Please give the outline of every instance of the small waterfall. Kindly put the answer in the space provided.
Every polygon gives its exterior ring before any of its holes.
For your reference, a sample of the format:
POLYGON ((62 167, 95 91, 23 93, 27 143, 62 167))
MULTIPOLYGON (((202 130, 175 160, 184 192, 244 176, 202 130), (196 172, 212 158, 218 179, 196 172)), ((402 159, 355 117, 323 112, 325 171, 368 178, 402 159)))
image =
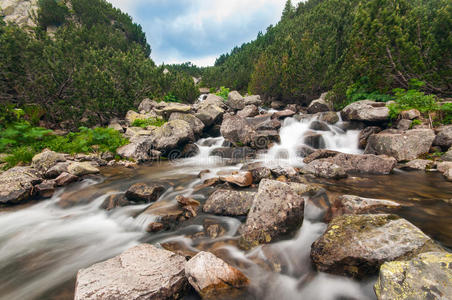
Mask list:
POLYGON ((343 125, 342 119, 336 125, 330 125, 324 122, 319 121, 317 116, 309 118, 304 118, 298 121, 294 118, 289 118, 285 119, 280 130, 280 143, 275 145, 259 158, 270 165, 289 165, 298 167, 303 165, 303 159, 309 152, 319 148, 333 150, 345 153, 357 154, 362 152, 358 147, 359 130, 351 130, 345 131, 339 126, 343 125))

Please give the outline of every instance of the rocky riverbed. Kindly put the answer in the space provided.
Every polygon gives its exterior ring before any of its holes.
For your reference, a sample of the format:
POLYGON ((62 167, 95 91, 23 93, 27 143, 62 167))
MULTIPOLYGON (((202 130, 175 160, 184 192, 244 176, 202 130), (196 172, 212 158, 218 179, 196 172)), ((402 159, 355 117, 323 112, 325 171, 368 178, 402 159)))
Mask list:
POLYGON ((365 100, 350 105, 340 112, 333 112, 323 96, 306 108, 271 102, 272 109, 263 109, 259 96, 244 97, 233 91, 226 101, 212 94, 193 105, 157 103, 146 98, 136 112, 130 110, 125 120, 113 120, 109 125, 130 138, 132 142, 117 151, 126 161, 116 161, 110 153, 72 156, 46 151, 36 156, 31 166, 14 168, 0 174, 0 250, 0 299, 73 299, 107 299, 300 299, 407 299, 446 298, 452 294, 452 258, 448 250, 452 248, 452 164, 451 160, 452 126, 431 129, 416 111, 403 112, 397 122, 389 122, 389 109, 383 104, 365 100), (168 120, 163 127, 131 128, 133 121, 150 117, 168 120), (412 281, 410 276, 418 276, 420 280, 412 281), (429 154, 444 152, 441 157, 429 154))

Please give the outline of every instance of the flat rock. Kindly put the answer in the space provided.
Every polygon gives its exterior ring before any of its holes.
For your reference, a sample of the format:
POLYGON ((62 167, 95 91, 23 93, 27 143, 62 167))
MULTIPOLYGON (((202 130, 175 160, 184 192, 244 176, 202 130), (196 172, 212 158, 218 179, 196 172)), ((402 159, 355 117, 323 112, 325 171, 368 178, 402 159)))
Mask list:
POLYGON ((359 173, 364 174, 390 174, 398 162, 392 157, 384 155, 373 155, 369 154, 365 155, 340 153, 332 157, 327 158, 326 160, 339 166, 343 168, 347 174, 355 174, 359 173))
POLYGON ((134 204, 125 197, 125 194, 114 194, 108 196, 101 205, 101 208, 108 211, 112 210, 118 207, 122 207, 130 205, 134 204))
POLYGON ((342 215, 353 214, 364 214, 387 213, 401 208, 401 205, 396 202, 390 200, 366 198, 353 195, 343 195, 335 198, 332 204, 329 212, 326 219, 329 220, 342 215))
POLYGON ((225 262, 211 253, 207 252, 201 252, 197 254, 186 263, 185 272, 189 282, 193 287, 201 296, 204 299, 232 299, 240 295, 249 284, 249 279, 239 270, 229 265, 225 262))
POLYGON ((239 191, 222 189, 218 189, 213 193, 209 197, 203 207, 204 212, 218 215, 233 216, 243 216, 247 215, 252 205, 254 199, 255 193, 253 192, 239 191))
POLYGON ((0 174, 0 203, 13 204, 21 202, 29 199, 33 194, 33 186, 41 182, 43 180, 38 176, 38 172, 34 169, 29 167, 14 167, 0 174))
POLYGON ((331 150, 322 149, 320 150, 316 150, 304 158, 303 162, 307 164, 308 164, 318 159, 333 157, 339 154, 340 152, 335 151, 331 150))
POLYGON ((223 158, 235 160, 240 160, 254 158, 256 155, 256 151, 253 149, 249 147, 221 147, 213 150, 210 154, 210 156, 217 156, 223 158))
POLYGON ((318 190, 317 186, 297 183, 285 183, 273 180, 263 179, 260 183, 259 188, 252 205, 245 224, 243 228, 240 240, 240 247, 248 249, 263 243, 269 243, 285 234, 292 232, 300 227, 303 221, 304 207, 304 194, 318 190))
POLYGON ((187 280, 184 274, 186 261, 184 257, 177 255, 172 252, 162 249, 160 249, 148 244, 141 244, 126 251, 120 255, 108 260, 94 265, 78 272, 74 299, 76 300, 129 299, 173 299, 181 297, 187 285, 187 280))
POLYGON ((233 184, 234 185, 241 187, 246 187, 251 186, 253 182, 253 178, 251 173, 249 172, 239 172, 239 173, 227 176, 221 176, 220 179, 221 181, 233 184))
POLYGON ((302 167, 302 172, 306 174, 310 174, 318 177, 338 179, 347 177, 347 174, 343 168, 335 164, 325 160, 315 160, 306 165, 302 167))
POLYGON ((433 130, 429 129, 414 129, 399 133, 383 132, 376 134, 370 136, 365 151, 366 154, 375 154, 379 155, 382 154, 391 156, 395 158, 399 161, 412 160, 418 158, 421 154, 428 153, 435 137, 433 130))
POLYGON ((79 177, 69 173, 65 172, 62 172, 55 180, 55 182, 57 186, 64 186, 77 181, 79 180, 79 177))
POLYGON ((409 222, 395 215, 381 214, 373 214, 369 215, 343 215, 332 220, 326 231, 311 247, 311 258, 318 271, 360 278, 376 274, 381 264, 390 261, 408 259, 422 252, 441 251, 440 247, 436 244, 418 228, 409 222))
POLYGON ((68 173, 69 173, 76 176, 82 176, 92 174, 96 174, 100 172, 100 170, 92 165, 90 162, 72 162, 68 167, 68 173))
POLYGON ((416 170, 424 170, 433 168, 435 165, 435 163, 434 162, 430 160, 416 159, 408 162, 400 168, 403 168, 401 169, 416 170))
POLYGON ((377 122, 383 122, 389 120, 389 109, 385 103, 377 102, 369 100, 364 100, 352 103, 344 108, 341 112, 342 120, 348 121, 352 121, 377 122))
POLYGON ((127 191, 125 195, 131 201, 139 202, 143 202, 147 203, 156 201, 163 193, 165 190, 164 186, 157 184, 152 184, 138 183, 131 186, 127 191))
POLYGON ((444 252, 430 252, 421 254, 409 261, 395 261, 385 263, 381 266, 378 281, 375 285, 375 292, 378 300, 409 299, 448 299, 452 294, 452 254, 444 252))

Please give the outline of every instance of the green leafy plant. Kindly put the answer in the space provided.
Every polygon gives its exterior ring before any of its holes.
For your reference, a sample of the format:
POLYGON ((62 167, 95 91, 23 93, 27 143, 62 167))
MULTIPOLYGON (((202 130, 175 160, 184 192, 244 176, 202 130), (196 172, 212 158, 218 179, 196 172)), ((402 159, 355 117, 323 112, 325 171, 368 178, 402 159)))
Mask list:
POLYGON ((168 94, 164 96, 163 101, 166 102, 181 103, 182 101, 177 98, 174 94, 170 93, 168 93, 168 94))
POLYGON ((150 118, 148 119, 136 119, 132 124, 133 127, 138 127, 145 128, 149 126, 155 126, 160 127, 166 123, 166 121, 162 119, 154 118, 150 118))
POLYGON ((228 96, 230 92, 230 89, 229 88, 225 88, 223 85, 221 88, 220 86, 220 90, 215 94, 218 96, 222 97, 224 100, 225 102, 228 98, 228 96))
POLYGON ((415 109, 419 110, 420 112, 424 114, 439 110, 439 107, 436 95, 427 95, 420 91, 413 89, 408 90, 402 89, 394 89, 395 97, 395 102, 389 105, 391 119, 396 119, 401 112, 406 110, 415 109))
POLYGON ((414 120, 413 120, 410 126, 411 129, 418 125, 421 125, 422 123, 420 120, 416 119, 414 120))

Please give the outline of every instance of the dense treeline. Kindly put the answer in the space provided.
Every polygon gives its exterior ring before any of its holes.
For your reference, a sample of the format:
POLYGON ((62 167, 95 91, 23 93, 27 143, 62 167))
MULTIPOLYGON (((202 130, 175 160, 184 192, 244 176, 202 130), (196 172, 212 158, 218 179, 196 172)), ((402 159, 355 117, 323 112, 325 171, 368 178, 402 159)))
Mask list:
POLYGON ((295 8, 288 0, 281 21, 275 26, 270 26, 265 34, 260 33, 255 41, 245 44, 218 58, 214 67, 203 70, 203 81, 204 85, 216 87, 226 86, 243 91, 289 101, 305 102, 317 96, 322 92, 334 89, 332 96, 336 103, 345 102, 347 90, 351 89, 375 95, 389 93, 395 88, 408 89, 413 78, 425 82, 423 88, 425 92, 446 96, 452 95, 452 2, 448 0, 309 0, 301 3, 295 8))
POLYGON ((0 95, 0 103, 9 103, 24 109, 30 119, 41 120, 71 128, 81 125, 105 124, 110 118, 124 115, 128 110, 137 106, 138 102, 147 97, 162 99, 169 94, 181 101, 189 102, 196 99, 198 92, 191 77, 178 73, 163 74, 163 67, 157 67, 149 57, 151 49, 140 26, 132 22, 131 18, 104 0, 74 0, 68 1, 40 0, 36 15, 37 27, 25 30, 13 24, 5 24, 0 16, 0 95))

